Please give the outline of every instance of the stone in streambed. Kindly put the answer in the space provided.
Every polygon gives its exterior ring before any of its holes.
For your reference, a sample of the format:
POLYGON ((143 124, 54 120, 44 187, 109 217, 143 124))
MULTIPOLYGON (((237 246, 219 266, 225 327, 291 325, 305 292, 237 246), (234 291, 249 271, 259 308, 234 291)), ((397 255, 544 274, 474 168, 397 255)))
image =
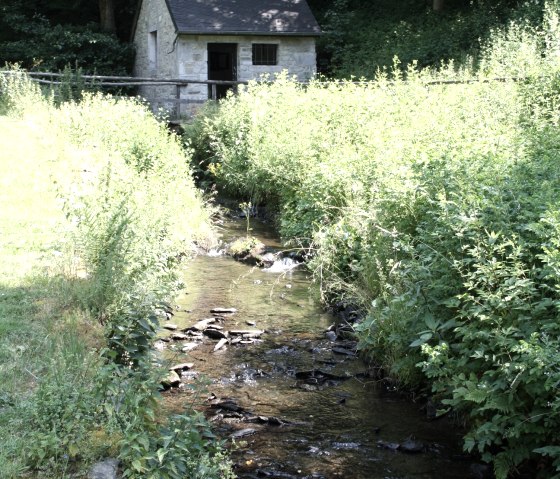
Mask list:
POLYGON ((194 342, 184 343, 181 349, 182 352, 188 352, 193 350, 199 346, 199 343, 194 342))
POLYGON ((170 323, 163 325, 163 328, 169 330, 174 331, 178 329, 178 326, 175 324, 170 323))
POLYGON ((230 435, 230 438, 235 439, 243 438, 244 437, 255 434, 257 430, 250 428, 245 428, 247 429, 242 429, 235 432, 230 435))
POLYGON ((216 329, 209 329, 211 328, 204 330, 204 334, 209 337, 213 339, 224 339, 228 337, 228 333, 226 330, 226 332, 216 329))
POLYGON ((257 265, 262 263, 262 258, 266 252, 266 246, 256 238, 252 237, 240 237, 228 246, 227 253, 237 260, 253 265, 257 265))
POLYGON ((259 330, 250 330, 246 329, 248 330, 231 330, 229 331, 231 335, 237 336, 241 336, 244 338, 257 338, 263 335, 265 331, 259 330))
POLYGON ((245 412, 244 408, 238 405, 234 400, 230 399, 219 399, 217 398, 211 402, 210 406, 214 409, 220 409, 228 411, 237 412, 245 412))
POLYGON ((237 312, 237 309, 235 308, 224 308, 219 307, 215 308, 210 309, 210 313, 215 314, 233 314, 237 312))
POLYGON ((216 345, 214 348, 214 352, 218 351, 224 347, 228 342, 229 341, 225 338, 222 338, 216 345))
POLYGON ((343 450, 351 450, 360 448, 361 444, 354 442, 334 442, 333 445, 334 449, 343 450))
POLYGON ((265 267, 269 267, 272 266, 277 259, 277 255, 274 254, 270 252, 265 254, 260 257, 260 261, 261 265, 265 267))
POLYGON ((422 442, 414 440, 413 438, 407 438, 405 441, 400 444, 400 449, 402 452, 411 453, 419 453, 424 451, 425 450, 425 446, 422 442))
POLYGON ((351 356, 356 356, 356 352, 355 351, 340 347, 333 347, 332 350, 332 352, 337 354, 351 356))
POLYGON ((88 479, 116 479, 118 470, 119 462, 117 459, 106 459, 93 465, 90 470, 88 474, 88 479))
POLYGON ((199 321, 193 325, 188 328, 186 328, 186 330, 203 332, 204 331, 209 327, 209 325, 216 322, 216 318, 212 317, 213 318, 207 318, 199 321))
POLYGON ((163 379, 161 383, 164 388, 169 388, 178 386, 181 382, 181 379, 179 375, 174 371, 170 371, 168 375, 163 379))
POLYGON ((277 426, 281 426, 288 425, 291 423, 288 421, 286 421, 274 416, 266 417, 268 416, 249 416, 245 418, 244 422, 253 423, 267 424, 277 426))
POLYGON ((396 451, 400 449, 400 444, 398 443, 391 443, 380 440, 378 441, 377 442, 377 446, 380 448, 396 451))
POLYGON ((337 334, 333 331, 327 331, 325 334, 326 338, 330 341, 332 342, 336 341, 337 337, 337 334))
POLYGON ((191 369, 194 367, 194 363, 180 363, 169 368, 170 371, 181 371, 187 369, 191 369))
POLYGON ((184 340, 188 339, 188 336, 186 334, 182 333, 173 333, 170 337, 171 339, 176 340, 184 340))

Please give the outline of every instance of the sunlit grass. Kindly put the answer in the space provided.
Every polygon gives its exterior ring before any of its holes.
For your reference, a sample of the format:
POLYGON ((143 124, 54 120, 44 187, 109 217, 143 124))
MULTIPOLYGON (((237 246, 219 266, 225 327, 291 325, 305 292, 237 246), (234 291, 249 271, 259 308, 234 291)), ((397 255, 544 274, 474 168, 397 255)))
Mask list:
POLYGON ((0 117, 0 142, 3 146, 0 150, 0 275, 3 284, 7 281, 17 284, 36 267, 46 264, 47 257, 51 256, 59 227, 64 219, 60 204, 57 200, 52 176, 55 171, 58 152, 51 139, 47 137, 29 121, 0 117))
POLYGON ((109 316, 130 296, 131 308, 139 296, 150 302, 154 296, 171 294, 178 285, 167 265, 210 237, 209 212, 192 181, 188 153, 162 123, 153 117, 145 105, 135 100, 120 100, 101 95, 85 96, 81 103, 68 102, 56 107, 23 75, 0 76, 0 265, 0 479, 62 477, 86 470, 91 462, 106 455, 120 435, 106 424, 99 385, 106 359, 99 354, 110 339, 109 316), (92 447, 90 439, 96 433, 105 439, 92 447), (115 223, 123 228, 110 229, 115 223))

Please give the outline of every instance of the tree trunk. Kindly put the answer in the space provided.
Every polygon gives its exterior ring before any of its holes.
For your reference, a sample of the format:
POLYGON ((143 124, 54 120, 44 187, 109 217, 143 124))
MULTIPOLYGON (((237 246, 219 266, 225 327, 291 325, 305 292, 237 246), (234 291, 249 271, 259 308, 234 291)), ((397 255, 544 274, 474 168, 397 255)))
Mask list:
POLYGON ((434 11, 442 11, 444 8, 445 0, 433 0, 433 2, 432 7, 434 11))
POLYGON ((99 6, 100 19, 100 23, 102 30, 111 33, 116 33, 115 8, 114 0, 98 0, 99 6))

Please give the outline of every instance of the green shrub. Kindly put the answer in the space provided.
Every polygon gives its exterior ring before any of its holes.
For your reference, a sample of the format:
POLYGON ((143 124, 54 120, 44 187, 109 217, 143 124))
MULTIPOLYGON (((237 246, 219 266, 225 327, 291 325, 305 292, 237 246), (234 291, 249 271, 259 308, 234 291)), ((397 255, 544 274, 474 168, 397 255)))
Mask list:
POLYGON ((46 101, 38 85, 32 82, 30 78, 17 66, 9 69, 0 70, 0 114, 20 115, 27 111, 30 111, 34 105, 41 104, 46 101))
POLYGON ((392 380, 407 387, 431 386, 436 400, 467 417, 466 451, 478 451, 484 460, 493 462, 497 477, 502 479, 526 461, 537 461, 545 478, 560 470, 556 389, 558 385, 558 204, 560 193, 558 172, 559 38, 558 3, 547 2, 543 26, 537 30, 526 20, 494 32, 477 63, 479 70, 458 72, 452 63, 436 72, 418 71, 412 64, 404 74, 397 63, 390 76, 381 74, 371 83, 318 82, 302 87, 281 76, 273 82, 252 83, 238 95, 221 102, 219 113, 206 121, 216 181, 228 191, 273 204, 277 211, 281 235, 313 252, 311 264, 326 300, 360 304, 366 317, 356 327, 362 352, 378 363, 392 380), (523 76, 522 81, 489 82, 487 76, 523 76), (442 80, 460 80, 467 75, 478 80, 472 83, 436 83, 442 80))
POLYGON ((116 35, 101 32, 98 25, 93 24, 83 25, 52 25, 46 18, 39 15, 29 16, 29 12, 13 13, 7 12, 0 20, 4 32, 9 32, 0 43, 0 64, 11 63, 20 63, 25 69, 44 71, 61 71, 68 65, 82 69, 89 74, 112 75, 127 75, 132 69, 135 49, 129 44, 119 41, 116 35))
POLYGON ((318 41, 319 66, 323 73, 339 78, 374 78, 378 69, 390 68, 395 55, 401 59, 404 66, 416 61, 420 67, 439 68, 442 61, 446 62, 453 59, 457 64, 466 65, 477 61, 485 54, 484 50, 489 38, 495 41, 495 33, 511 22, 522 22, 529 26, 536 26, 542 22, 545 0, 525 1, 508 0, 482 1, 446 0, 444 11, 434 12, 431 7, 431 2, 379 0, 368 2, 357 0, 337 0, 332 2, 319 2, 311 7, 316 12, 324 34, 318 41))
MULTIPOLYGON (((43 477, 57 477, 87 467, 90 462, 110 452, 121 457, 125 477, 208 478, 231 477, 231 467, 221 447, 210 435, 209 428, 201 416, 189 410, 179 418, 161 418, 164 413, 158 401, 162 373, 154 370, 151 346, 159 327, 157 310, 167 305, 180 286, 176 273, 178 262, 193 251, 195 242, 210 241, 209 210, 194 185, 189 166, 189 158, 176 137, 168 132, 165 123, 153 117, 147 106, 135 100, 118 100, 108 96, 85 94, 79 104, 70 100, 58 106, 45 100, 25 76, 18 73, 7 76, 5 96, 9 111, 20 123, 45 136, 50 157, 35 159, 41 173, 37 175, 41 182, 54 181, 59 201, 45 195, 45 201, 64 210, 67 219, 63 236, 56 242, 58 258, 66 251, 64 277, 56 282, 68 295, 59 309, 68 308, 75 316, 83 315, 102 326, 105 342, 104 348, 97 340, 95 353, 85 347, 90 336, 79 337, 80 355, 65 343, 54 351, 47 366, 34 375, 36 387, 21 404, 10 405, 9 418, 0 420, 0 432, 17 428, 0 450, 0 458, 12 461, 13 467, 0 466, 0 472, 15 477, 24 469, 36 471, 43 477)), ((42 251, 52 255, 54 245, 41 245, 42 251)), ((89 332, 96 328, 87 322, 80 325, 89 332)), ((54 187, 42 186, 54 198, 54 187)), ((62 332, 67 326, 60 317, 62 332)), ((6 395, 6 401, 12 401, 14 395, 6 395)), ((46 264, 53 271, 53 263, 46 264)))

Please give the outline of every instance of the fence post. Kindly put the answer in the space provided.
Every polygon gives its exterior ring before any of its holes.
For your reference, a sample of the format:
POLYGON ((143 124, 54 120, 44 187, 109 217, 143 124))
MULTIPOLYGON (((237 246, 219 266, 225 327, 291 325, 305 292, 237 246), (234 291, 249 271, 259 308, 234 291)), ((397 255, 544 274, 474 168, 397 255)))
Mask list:
POLYGON ((211 99, 213 100, 217 100, 217 86, 214 82, 211 86, 211 99))
POLYGON ((176 109, 176 115, 177 119, 179 119, 181 115, 181 85, 177 83, 176 88, 176 106, 175 111, 176 109))

